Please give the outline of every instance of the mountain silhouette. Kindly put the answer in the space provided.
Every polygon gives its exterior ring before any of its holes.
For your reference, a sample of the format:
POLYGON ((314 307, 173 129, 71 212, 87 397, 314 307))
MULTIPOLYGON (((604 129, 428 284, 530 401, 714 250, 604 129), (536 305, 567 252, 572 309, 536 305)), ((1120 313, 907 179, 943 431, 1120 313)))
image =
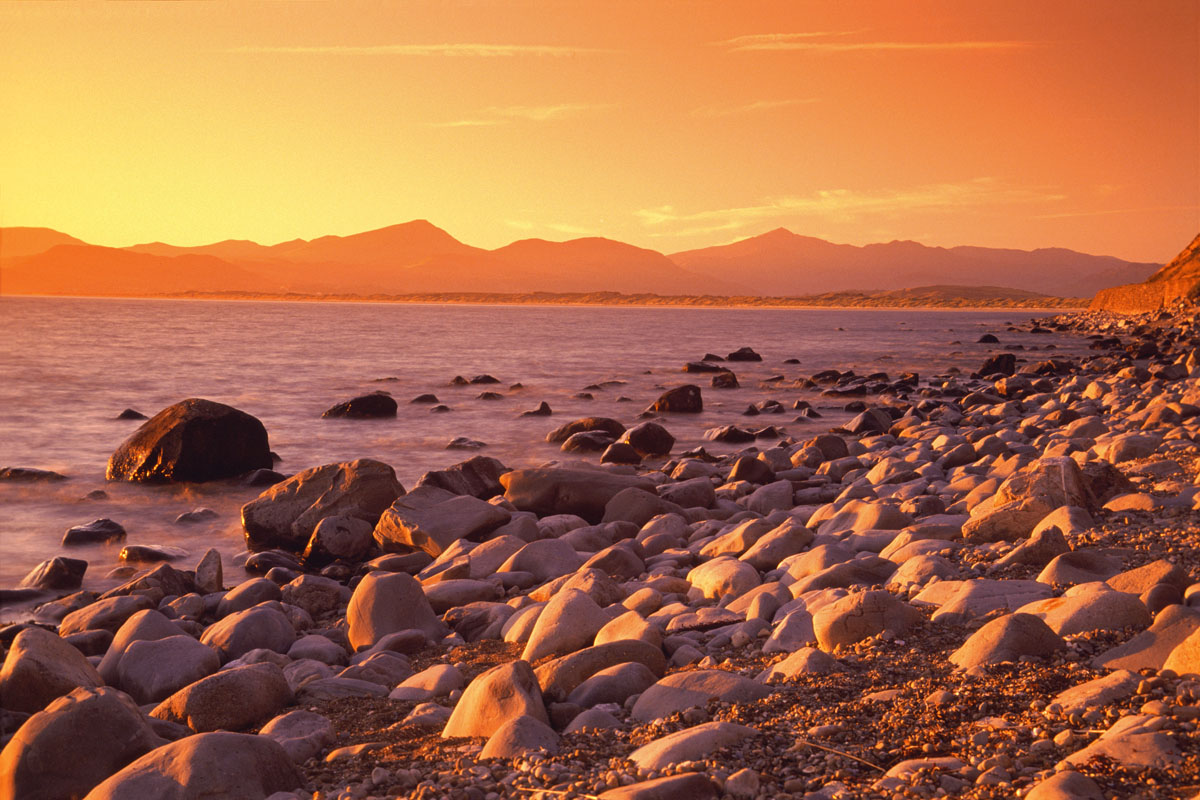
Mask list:
POLYGON ((187 248, 158 242, 123 248, 98 247, 46 228, 0 228, 0 293, 19 294, 145 295, 188 292, 347 294, 617 292, 626 294, 799 296, 845 291, 887 291, 922 286, 998 286, 1057 296, 1082 296, 1110 286, 1143 280, 1159 266, 1057 249, 1027 251, 976 247, 939 248, 906 240, 854 247, 796 234, 782 228, 726 245, 667 255, 599 236, 559 242, 528 238, 491 250, 469 246, 427 221, 417 220, 351 235, 298 239, 268 246, 240 239, 187 248))

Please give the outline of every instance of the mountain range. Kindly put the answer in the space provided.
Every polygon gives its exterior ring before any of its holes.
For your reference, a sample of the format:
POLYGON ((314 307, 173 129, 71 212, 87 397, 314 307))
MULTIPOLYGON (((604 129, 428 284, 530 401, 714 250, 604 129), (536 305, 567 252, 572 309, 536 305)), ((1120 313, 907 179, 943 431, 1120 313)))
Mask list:
POLYGON ((596 236, 559 242, 527 238, 493 250, 471 247, 423 219, 352 235, 299 239, 268 246, 245 240, 229 240, 191 248, 157 242, 122 248, 100 247, 48 228, 0 228, 0 294, 145 295, 202 292, 356 294, 575 292, 615 291, 628 294, 797 296, 852 290, 895 290, 927 285, 1000 286, 1054 296, 1085 297, 1112 286, 1143 281, 1161 266, 1055 248, 1029 251, 975 247, 934 248, 908 240, 854 247, 796 234, 782 228, 726 245, 667 254, 596 236))

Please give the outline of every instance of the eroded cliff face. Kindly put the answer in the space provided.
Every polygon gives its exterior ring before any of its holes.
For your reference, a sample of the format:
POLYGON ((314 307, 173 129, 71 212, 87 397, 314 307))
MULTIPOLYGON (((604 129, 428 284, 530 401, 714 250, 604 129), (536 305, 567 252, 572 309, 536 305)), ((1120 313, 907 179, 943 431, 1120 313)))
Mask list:
POLYGON ((1197 235, 1187 247, 1169 263, 1143 283, 1120 286, 1100 291, 1089 306, 1093 309, 1106 310, 1121 313, 1138 313, 1152 311, 1181 300, 1194 303, 1200 300, 1200 235, 1197 235))

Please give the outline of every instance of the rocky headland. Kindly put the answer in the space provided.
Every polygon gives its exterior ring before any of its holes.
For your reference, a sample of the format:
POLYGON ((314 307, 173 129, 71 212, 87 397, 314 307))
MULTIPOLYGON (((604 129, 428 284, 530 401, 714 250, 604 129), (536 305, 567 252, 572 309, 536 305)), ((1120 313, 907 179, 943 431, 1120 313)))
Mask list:
MULTIPOLYGON (((36 568, 19 591, 47 593, 33 620, 0 629, 5 655, 0 675, 0 798, 566 798, 1123 798, 1197 798, 1200 780, 1200 312, 1180 306, 1131 318, 1099 311, 1042 320, 1039 328, 1072 331, 1090 340, 1089 356, 1026 361, 999 352, 970 375, 812 375, 810 384, 860 412, 846 425, 797 440, 767 428, 714 427, 709 439, 747 444, 737 453, 677 452, 670 420, 702 411, 704 387, 682 381, 637 418, 548 421, 548 439, 600 462, 514 470, 480 455, 402 487, 388 464, 366 459, 325 465, 288 476, 275 473, 263 424, 237 409, 195 398, 161 410, 112 454, 109 478, 147 482, 254 480, 265 489, 241 511, 252 578, 230 587, 216 550, 187 570, 163 560, 103 594, 78 590, 87 562, 58 557, 36 568)), ((748 347, 708 364, 713 388, 736 380, 737 361, 759 358, 748 347)), ((343 402, 326 413, 351 417, 396 413, 371 395, 343 402)), ((71 536, 121 537, 118 524, 100 519, 71 536)), ((769 384, 760 414, 792 402, 785 388, 769 384)), ((7 468, 0 480, 53 480, 35 468, 7 468)))

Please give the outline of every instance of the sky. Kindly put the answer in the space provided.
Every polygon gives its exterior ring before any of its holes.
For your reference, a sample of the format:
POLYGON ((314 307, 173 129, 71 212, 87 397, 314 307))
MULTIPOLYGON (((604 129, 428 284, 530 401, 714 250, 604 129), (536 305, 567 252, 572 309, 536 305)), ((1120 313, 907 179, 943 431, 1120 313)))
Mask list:
POLYGON ((565 239, 601 235, 668 253, 734 241, 778 227, 850 245, 906 238, 937 246, 1062 247, 1144 261, 1167 261, 1200 231, 1200 3, 1195 0, 856 0, 844 2, 685 0, 340 0, 336 2, 0 3, 0 225, 52 227, 96 244, 122 246, 151 241, 196 245, 232 238, 264 243, 362 231, 425 218, 467 243, 491 249, 521 238, 565 239))

